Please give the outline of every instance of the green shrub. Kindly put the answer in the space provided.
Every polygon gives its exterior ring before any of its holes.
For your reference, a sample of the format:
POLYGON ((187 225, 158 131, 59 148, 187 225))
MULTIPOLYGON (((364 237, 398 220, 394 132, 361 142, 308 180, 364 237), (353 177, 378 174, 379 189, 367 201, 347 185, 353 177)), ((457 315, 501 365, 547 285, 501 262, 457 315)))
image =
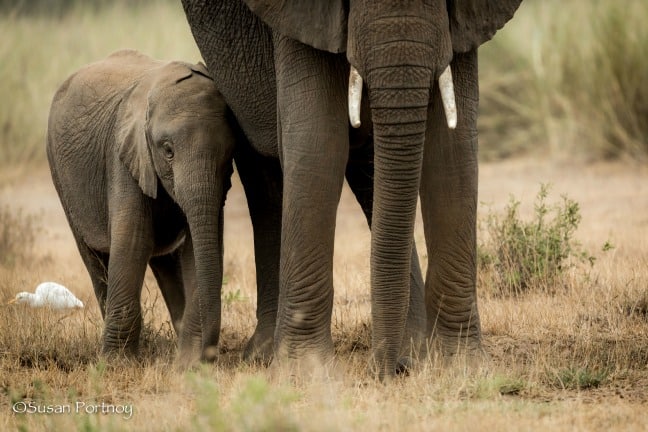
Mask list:
POLYGON ((486 221, 487 242, 479 244, 479 261, 481 270, 490 270, 493 284, 497 292, 504 294, 519 294, 534 288, 540 288, 549 291, 561 283, 561 279, 569 268, 579 262, 586 262, 592 265, 595 259, 592 255, 586 252, 573 237, 581 220, 580 210, 577 202, 563 196, 561 204, 548 205, 546 201, 549 189, 548 185, 541 185, 535 201, 533 217, 531 221, 524 221, 520 218, 519 211, 520 202, 512 197, 506 207, 504 217, 489 212, 486 221))

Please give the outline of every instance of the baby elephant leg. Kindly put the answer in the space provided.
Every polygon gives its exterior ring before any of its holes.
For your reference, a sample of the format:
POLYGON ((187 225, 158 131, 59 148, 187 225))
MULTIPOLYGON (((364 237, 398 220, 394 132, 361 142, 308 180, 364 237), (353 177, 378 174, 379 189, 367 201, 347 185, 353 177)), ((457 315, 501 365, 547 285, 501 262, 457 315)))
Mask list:
POLYGON ((97 251, 91 248, 75 233, 74 237, 79 251, 90 277, 101 314, 105 320, 105 306, 107 295, 107 287, 108 271, 109 255, 105 253, 97 251))
POLYGON ((149 264, 155 277, 170 315, 171 321, 173 325, 176 335, 180 335, 183 315, 185 308, 185 296, 182 269, 179 250, 166 255, 153 257, 149 260, 149 264))
POLYGON ((122 193, 120 197, 120 207, 111 210, 111 243, 108 270, 108 286, 106 302, 105 325, 103 340, 103 352, 107 354, 135 354, 138 349, 142 320, 140 298, 146 267, 152 253, 153 238, 150 208, 142 204, 137 195, 122 193))

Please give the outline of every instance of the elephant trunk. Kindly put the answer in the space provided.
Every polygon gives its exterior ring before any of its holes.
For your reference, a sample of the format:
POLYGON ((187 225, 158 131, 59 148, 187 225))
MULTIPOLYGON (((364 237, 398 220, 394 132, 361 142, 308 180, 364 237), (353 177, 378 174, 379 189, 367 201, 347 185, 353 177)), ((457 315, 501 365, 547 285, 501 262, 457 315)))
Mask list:
POLYGON ((205 176, 191 181, 191 190, 196 191, 188 193, 188 198, 181 206, 187 209, 186 214, 193 246, 196 284, 192 297, 187 299, 181 346, 190 350, 194 355, 200 350, 202 360, 212 360, 217 353, 215 349, 219 339, 221 319, 221 293, 223 277, 223 222, 222 205, 224 201, 224 192, 220 182, 212 176, 205 176))
POLYGON ((409 282, 414 225, 420 181, 432 71, 424 66, 381 66, 367 71, 370 104, 374 128, 375 166, 371 264, 373 338, 374 356, 380 378, 394 374, 405 327, 409 297, 409 282))

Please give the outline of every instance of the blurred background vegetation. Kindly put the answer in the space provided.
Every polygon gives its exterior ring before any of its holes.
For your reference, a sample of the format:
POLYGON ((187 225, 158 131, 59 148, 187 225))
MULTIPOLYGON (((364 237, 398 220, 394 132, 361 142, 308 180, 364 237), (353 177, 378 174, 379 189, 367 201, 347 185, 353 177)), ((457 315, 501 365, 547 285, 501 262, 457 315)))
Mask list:
POLYGON ((482 157, 494 158, 534 152, 560 157, 575 157, 587 160, 622 158, 648 160, 648 4, 645 0, 525 0, 514 18, 494 39, 480 50, 481 107, 480 130, 482 157))
MULTIPOLYGON (((513 20, 480 50, 480 157, 487 160, 529 155, 585 161, 615 159, 648 161, 648 3, 644 0, 570 0, 525 0, 513 20)), ((44 143, 49 105, 54 91, 69 74, 84 64, 100 59, 117 49, 134 48, 158 58, 198 61, 200 56, 185 20, 179 0, 0 0, 0 135, 0 167, 18 164, 42 164, 45 160, 44 143)))

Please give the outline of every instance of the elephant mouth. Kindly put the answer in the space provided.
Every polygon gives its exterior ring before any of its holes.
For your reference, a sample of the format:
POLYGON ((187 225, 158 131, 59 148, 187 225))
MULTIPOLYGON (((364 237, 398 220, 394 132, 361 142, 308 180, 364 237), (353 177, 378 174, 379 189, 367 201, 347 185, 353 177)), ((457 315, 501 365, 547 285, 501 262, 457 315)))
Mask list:
MULTIPOLYGON (((448 127, 455 130, 457 123, 457 112, 456 108, 454 87, 450 65, 449 64, 440 76, 438 80, 441 97, 448 127)), ((351 66, 350 71, 348 93, 348 110, 350 123, 352 127, 357 128, 361 126, 360 115, 360 111, 363 83, 363 79, 355 67, 351 66)))

